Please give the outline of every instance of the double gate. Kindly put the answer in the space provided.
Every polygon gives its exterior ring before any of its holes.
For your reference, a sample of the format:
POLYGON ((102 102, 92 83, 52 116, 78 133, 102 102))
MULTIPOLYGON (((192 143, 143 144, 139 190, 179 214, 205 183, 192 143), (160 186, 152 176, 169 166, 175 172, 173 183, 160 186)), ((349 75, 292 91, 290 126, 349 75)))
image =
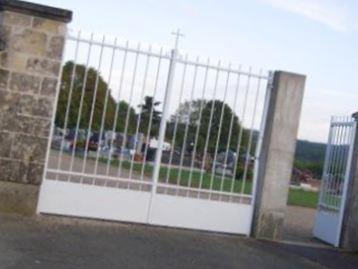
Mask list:
POLYGON ((48 150, 44 178, 41 188, 38 209, 41 213, 124 221, 232 233, 249 234, 252 220, 258 160, 269 90, 269 74, 262 71, 257 72, 229 64, 216 63, 180 54, 178 50, 179 31, 176 34, 175 49, 167 49, 154 46, 142 46, 103 37, 89 36, 77 31, 68 35, 65 57, 59 89, 56 114, 54 118, 48 150))
POLYGON ((356 128, 356 121, 350 117, 332 117, 330 125, 330 129, 326 152, 321 186, 314 230, 314 236, 326 242, 338 247, 340 243, 340 239, 344 214, 346 199, 349 183, 351 166, 356 128))

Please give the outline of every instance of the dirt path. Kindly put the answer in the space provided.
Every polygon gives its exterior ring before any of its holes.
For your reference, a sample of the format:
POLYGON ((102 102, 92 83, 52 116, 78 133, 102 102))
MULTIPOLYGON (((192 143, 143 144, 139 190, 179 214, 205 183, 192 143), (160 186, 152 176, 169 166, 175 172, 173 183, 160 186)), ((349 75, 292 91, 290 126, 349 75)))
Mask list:
POLYGON ((294 206, 288 206, 287 209, 284 224, 283 240, 307 243, 313 243, 311 242, 317 243, 318 241, 314 239, 312 234, 315 218, 316 210, 311 208, 302 207, 294 206))

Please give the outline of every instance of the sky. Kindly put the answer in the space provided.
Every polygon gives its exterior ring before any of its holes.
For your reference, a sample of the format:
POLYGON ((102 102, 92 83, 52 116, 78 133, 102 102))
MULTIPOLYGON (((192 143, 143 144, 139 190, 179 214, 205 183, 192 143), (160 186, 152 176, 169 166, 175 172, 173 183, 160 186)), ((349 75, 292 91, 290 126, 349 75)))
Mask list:
POLYGON ((194 55, 236 63, 266 70, 284 70, 306 75, 307 79, 298 138, 312 141, 323 142, 327 141, 329 121, 332 115, 344 116, 349 115, 358 110, 358 1, 352 0, 223 0, 217 1, 205 0, 137 0, 133 1, 113 0, 92 1, 86 0, 32 0, 34 2, 73 10, 73 20, 69 27, 73 29, 112 35, 121 38, 153 44, 165 45, 171 47, 173 43, 172 31, 179 28, 185 34, 180 40, 180 48, 194 55))

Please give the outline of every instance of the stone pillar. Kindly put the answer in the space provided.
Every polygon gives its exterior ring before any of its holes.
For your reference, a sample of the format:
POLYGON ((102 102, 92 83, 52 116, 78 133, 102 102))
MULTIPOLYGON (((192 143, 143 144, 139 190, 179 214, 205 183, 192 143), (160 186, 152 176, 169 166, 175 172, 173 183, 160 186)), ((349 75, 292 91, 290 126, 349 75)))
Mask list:
MULTIPOLYGON (((351 166, 347 194, 346 206, 345 208, 342 228, 341 239, 341 247, 349 250, 358 251, 358 125, 357 123, 356 135, 354 140, 352 161, 351 166)), ((352 116, 358 124, 358 112, 352 115, 352 116)))
POLYGON ((253 235, 258 238, 263 238, 273 240, 279 239, 281 235, 289 188, 291 174, 294 158, 298 128, 300 117, 305 84, 305 76, 281 71, 274 72, 273 85, 271 89, 266 121, 265 128, 263 134, 262 149, 259 158, 259 166, 256 199, 253 226, 253 235))
POLYGON ((71 21, 72 12, 66 10, 15 0, 0 0, 0 172, 0 212, 14 212, 26 214, 35 214, 36 208, 38 187, 42 179, 46 152, 50 129, 59 82, 59 78, 63 53, 67 23, 71 21))

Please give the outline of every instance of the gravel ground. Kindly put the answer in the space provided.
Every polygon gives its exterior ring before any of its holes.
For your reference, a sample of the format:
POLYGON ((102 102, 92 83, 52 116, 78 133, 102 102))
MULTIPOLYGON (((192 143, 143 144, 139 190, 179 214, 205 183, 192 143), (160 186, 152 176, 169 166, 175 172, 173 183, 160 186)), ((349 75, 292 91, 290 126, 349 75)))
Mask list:
POLYGON ((253 240, 244 237, 147 226, 65 218, 44 216, 33 218, 10 215, 0 215, 0 269, 7 269, 69 269, 141 268, 169 268, 174 269, 207 268, 265 268, 269 269, 336 268, 358 268, 358 256, 337 251, 330 248, 313 248, 253 240))

